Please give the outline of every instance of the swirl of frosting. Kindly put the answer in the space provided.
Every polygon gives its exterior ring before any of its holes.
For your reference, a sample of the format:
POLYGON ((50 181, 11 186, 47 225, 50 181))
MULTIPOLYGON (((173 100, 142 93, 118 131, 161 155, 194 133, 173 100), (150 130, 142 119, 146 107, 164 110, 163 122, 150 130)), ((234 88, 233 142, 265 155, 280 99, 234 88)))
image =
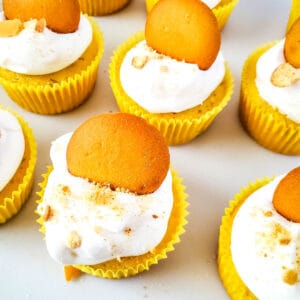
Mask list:
MULTIPOLYGON (((38 75, 49 74, 61 70, 76 61, 84 52, 92 40, 92 29, 87 17, 81 15, 79 25, 76 32, 63 34, 54 32, 46 28, 41 32, 35 30, 34 22, 30 22, 24 23, 24 29, 20 31, 17 35, 9 37, 0 37, 0 66, 5 69, 22 74, 33 75, 38 75)), ((5 20, 4 14, 1 12, 0 20, 5 20)))

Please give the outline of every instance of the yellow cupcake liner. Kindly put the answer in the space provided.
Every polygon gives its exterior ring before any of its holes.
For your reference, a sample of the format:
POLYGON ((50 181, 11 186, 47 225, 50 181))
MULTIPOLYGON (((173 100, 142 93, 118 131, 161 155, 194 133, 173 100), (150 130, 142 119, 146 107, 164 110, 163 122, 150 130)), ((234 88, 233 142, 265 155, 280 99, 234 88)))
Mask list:
POLYGON ((300 1, 298 0, 292 0, 290 11, 289 17, 288 20, 286 32, 288 32, 292 25, 300 16, 300 1))
POLYGON ((112 58, 109 69, 111 86, 115 96, 116 101, 121 111, 133 114, 141 117, 154 126, 160 131, 169 145, 174 145, 186 143, 192 140, 205 131, 220 112, 225 108, 231 97, 233 90, 233 78, 229 68, 226 63, 226 73, 223 81, 209 97, 200 105, 180 113, 166 113, 158 114, 150 113, 137 104, 134 100, 129 97, 123 89, 120 80, 120 67, 124 57, 128 51, 144 38, 144 32, 139 32, 133 35, 116 49, 112 58))
POLYGON ((245 62, 242 73, 241 86, 241 92, 239 109, 241 122, 246 130, 254 140, 264 147, 272 151, 289 155, 300 155, 300 125, 290 120, 276 109, 274 108, 261 98, 255 84, 256 70, 256 65, 257 61, 262 54, 277 43, 277 41, 264 45, 253 52, 245 62))
MULTIPOLYGON (((18 120, 22 128, 25 140, 25 151, 23 159, 19 167, 14 176, 8 184, 0 193, 0 225, 6 222, 19 212, 21 208, 25 202, 28 198, 32 188, 34 177, 34 172, 36 164, 37 156, 36 144, 34 136, 31 129, 25 121, 17 114, 9 109, 5 109, 8 111, 12 113, 18 120)), ((4 109, 1 105, 0 104, 0 109, 4 109)))
POLYGON ((222 222, 220 228, 219 234, 218 253, 218 269, 220 277, 227 292, 232 300, 258 300, 255 296, 247 287, 241 279, 235 267, 232 259, 231 250, 231 237, 233 221, 240 207, 251 194, 255 191, 271 181, 272 179, 266 177, 248 185, 246 188, 242 188, 239 194, 235 195, 234 199, 229 202, 229 207, 226 208, 224 216, 222 218, 222 222))
POLYGON ((131 0, 79 0, 81 11, 88 14, 88 15, 97 16, 105 15, 113 13, 118 11, 125 7, 130 1, 131 0))
MULTIPOLYGON (((218 22, 219 29, 222 30, 227 22, 233 10, 237 4, 239 0, 222 0, 216 7, 212 9, 212 11, 216 17, 218 22)), ((145 0, 146 2, 146 6, 147 12, 151 12, 150 11, 153 7, 159 0, 145 0)))
POLYGON ((223 29, 227 22, 230 16, 238 2, 238 0, 223 0, 214 8, 212 10, 216 17, 218 22, 219 28, 221 30, 223 29))
POLYGON ((13 72, 0 68, 0 83, 13 101, 26 110, 40 114, 56 114, 72 110, 85 101, 92 91, 94 87, 97 77, 98 67, 103 53, 104 45, 103 36, 96 22, 91 18, 89 18, 93 31, 93 39, 90 45, 82 56, 76 62, 64 69, 54 73, 43 75, 26 75, 13 72))
MULTIPOLYGON (((174 244, 175 244, 180 242, 180 237, 185 231, 184 227, 187 223, 187 219, 188 211, 187 212, 188 203, 186 200, 188 196, 185 192, 185 187, 182 183, 182 178, 178 177, 176 171, 172 170, 174 203, 165 236, 158 246, 152 251, 142 255, 138 256, 125 257, 118 260, 116 259, 95 265, 74 265, 72 266, 86 273, 94 276, 112 279, 118 279, 135 275, 149 269, 151 265, 157 264, 159 260, 167 258, 167 253, 174 250, 174 244)), ((42 202, 45 188, 47 184, 48 177, 52 170, 52 167, 48 167, 48 172, 43 175, 44 180, 40 185, 41 190, 37 193, 39 197, 38 204, 42 202)), ((40 231, 45 234, 44 222, 42 217, 39 217, 37 221, 41 226, 40 231)))

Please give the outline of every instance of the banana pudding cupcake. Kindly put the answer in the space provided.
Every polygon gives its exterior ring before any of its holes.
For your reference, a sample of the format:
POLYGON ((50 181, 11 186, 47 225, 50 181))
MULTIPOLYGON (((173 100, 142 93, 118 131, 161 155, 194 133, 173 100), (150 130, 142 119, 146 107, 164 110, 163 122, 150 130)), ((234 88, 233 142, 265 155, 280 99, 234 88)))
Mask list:
POLYGON ((132 36, 115 50, 110 66, 110 78, 113 91, 118 105, 121 111, 131 113, 143 118, 160 130, 168 144, 182 144, 190 141, 207 129, 211 123, 227 104, 230 99, 233 88, 233 78, 220 50, 221 42, 221 36, 215 16, 205 4, 196 0, 161 0, 148 14, 144 31, 132 36))
POLYGON ((12 100, 25 109, 32 112, 42 114, 55 114, 65 112, 73 109, 82 103, 89 96, 93 89, 96 81, 98 69, 103 50, 103 37, 95 21, 80 13, 80 8, 77 0, 58 1, 42 0, 36 1, 30 0, 24 1, 16 0, 10 1, 4 0, 0 26, 0 82, 12 100))
POLYGON ((239 109, 241 122, 246 130, 254 140, 264 147, 275 152, 290 155, 300 155, 300 149, 300 74, 300 49, 298 41, 300 30, 300 20, 298 18, 291 28, 284 39, 263 45, 253 52, 246 61, 243 68, 241 83, 241 93, 239 109))
POLYGON ((131 276, 148 269, 153 264, 166 257, 168 252, 174 249, 173 245, 179 241, 179 236, 183 233, 186 221, 187 207, 185 188, 174 171, 170 169, 170 160, 168 147, 158 130, 139 117, 124 113, 98 115, 89 119, 73 132, 62 136, 52 143, 50 154, 53 165, 44 176, 45 180, 41 185, 40 198, 37 211, 40 216, 38 222, 42 225, 41 229, 45 234, 47 249, 52 258, 65 266, 66 279, 69 280, 78 274, 78 270, 92 275, 109 278, 118 278, 131 276))
POLYGON ((300 207, 299 203, 300 183, 300 167, 274 179, 266 178, 258 180, 242 190, 230 203, 229 207, 225 211, 220 230, 218 257, 219 273, 225 288, 232 300, 256 299, 265 300, 295 300, 300 298, 300 207))
POLYGON ((34 177, 34 173, 37 157, 35 140, 31 129, 29 128, 27 123, 18 115, 4 108, 0 105, 0 181, 0 224, 4 223, 10 219, 19 212, 24 203, 27 199, 31 191, 34 177))

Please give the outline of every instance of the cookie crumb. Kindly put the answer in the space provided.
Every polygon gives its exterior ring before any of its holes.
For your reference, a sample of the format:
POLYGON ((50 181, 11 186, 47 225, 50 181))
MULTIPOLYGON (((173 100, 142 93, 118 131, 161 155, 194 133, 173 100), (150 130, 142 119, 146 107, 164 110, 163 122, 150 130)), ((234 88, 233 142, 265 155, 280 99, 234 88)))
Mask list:
POLYGON ((149 57, 147 56, 137 56, 133 57, 131 64, 136 68, 138 69, 142 69, 146 64, 149 60, 149 57))
POLYGON ((62 192, 65 194, 70 194, 70 188, 69 187, 64 185, 63 187, 62 185, 62 192))
POLYGON ((44 212, 42 217, 44 221, 46 221, 50 220, 53 215, 53 212, 50 205, 46 205, 44 209, 44 212))
POLYGON ((264 214, 265 217, 269 217, 273 216, 273 215, 272 211, 265 211, 264 214))
POLYGON ((289 238, 281 238, 279 241, 280 245, 288 245, 291 241, 291 239, 289 238))
POLYGON ((36 31, 41 33, 42 32, 43 32, 46 26, 46 19, 42 18, 42 19, 37 20, 35 27, 35 29, 36 31))
POLYGON ((297 69, 292 66, 291 64, 287 63, 283 63, 276 68, 272 74, 271 79, 272 84, 277 87, 288 87, 299 80, 300 80, 300 74, 298 74, 297 69))
POLYGON ((124 233, 127 235, 130 235, 132 231, 133 230, 129 227, 128 227, 124 229, 124 233))
POLYGON ((292 285, 296 284, 298 276, 298 275, 297 271, 293 270, 289 269, 291 270, 287 270, 283 275, 283 281, 288 284, 291 285, 292 285))
POLYGON ((77 232, 75 231, 71 231, 68 236, 67 241, 67 246, 71 249, 75 249, 81 246, 81 238, 77 232))
POLYGON ((12 20, 8 20, 0 21, 0 37, 10 37, 18 35, 20 31, 22 31, 24 27, 22 22, 18 19, 14 19, 12 20))

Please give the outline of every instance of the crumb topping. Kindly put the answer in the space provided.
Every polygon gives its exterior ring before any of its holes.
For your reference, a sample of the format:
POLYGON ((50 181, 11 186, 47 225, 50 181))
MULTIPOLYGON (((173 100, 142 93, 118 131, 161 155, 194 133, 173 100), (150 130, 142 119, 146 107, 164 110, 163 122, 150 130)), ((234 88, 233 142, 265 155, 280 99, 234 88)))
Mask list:
POLYGON ((40 33, 44 31, 47 25, 46 20, 43 18, 38 20, 36 19, 31 20, 24 22, 18 19, 0 21, 0 37, 9 37, 16 36, 25 28, 33 28, 35 31, 40 33))
POLYGON ((287 245, 291 242, 291 238, 282 238, 279 240, 279 244, 282 245, 287 245))
POLYGON ((90 201, 97 205, 110 205, 114 202, 115 198, 115 196, 112 190, 107 186, 102 187, 97 184, 94 185, 93 193, 90 193, 88 199, 88 201, 90 201))
POLYGON ((47 24, 46 21, 47 20, 43 18, 36 21, 35 29, 36 31, 41 33, 42 32, 43 32, 47 24))
POLYGON ((273 216, 273 215, 272 211, 266 211, 263 213, 265 217, 269 217, 273 216))
POLYGON ((63 185, 62 187, 61 185, 61 189, 63 193, 63 194, 68 195, 71 193, 70 188, 67 186, 63 185))
POLYGON ((292 285, 296 284, 298 276, 298 274, 296 270, 288 269, 290 270, 285 271, 282 278, 283 282, 288 283, 286 284, 292 285))
POLYGON ((275 222, 273 222, 267 227, 265 231, 261 232, 257 237, 257 243, 261 245, 261 251, 262 251, 261 255, 266 256, 263 254, 274 252, 278 246, 285 246, 289 245, 292 240, 291 232, 280 224, 275 222))
POLYGON ((54 214, 53 210, 52 210, 50 205, 46 205, 44 209, 44 213, 43 213, 42 217, 45 222, 50 220, 53 216, 54 214))
POLYGON ((291 235, 290 231, 285 228, 280 224, 279 223, 275 223, 272 229, 270 237, 272 239, 276 242, 278 243, 279 240, 279 244, 281 244, 280 241, 291 241, 291 235))
POLYGON ((132 233, 132 229, 129 227, 128 227, 124 229, 124 233, 127 235, 130 235, 132 233))
POLYGON ((24 27, 23 23, 18 19, 14 19, 12 20, 8 20, 0 21, 0 37, 10 37, 18 35, 20 31, 22 31, 24 27))
MULTIPOLYGON (((162 54, 158 53, 153 49, 150 47, 146 46, 148 50, 150 53, 150 55, 145 55, 135 56, 133 57, 131 62, 132 66, 138 69, 142 69, 150 60, 160 60, 164 58, 165 56, 162 54)), ((168 72, 169 70, 168 66, 160 66, 160 71, 163 72, 168 72)))
POLYGON ((81 238, 77 232, 75 231, 71 231, 68 236, 67 239, 67 246, 71 249, 75 249, 81 246, 81 238))
POLYGON ((276 68, 272 74, 271 79, 272 84, 277 87, 288 87, 299 80, 300 79, 300 75, 297 69, 292 66, 291 64, 287 63, 283 63, 276 68))
POLYGON ((149 57, 147 56, 137 56, 133 57, 131 64, 134 65, 132 66, 138 69, 142 69, 146 64, 149 60, 149 57))

